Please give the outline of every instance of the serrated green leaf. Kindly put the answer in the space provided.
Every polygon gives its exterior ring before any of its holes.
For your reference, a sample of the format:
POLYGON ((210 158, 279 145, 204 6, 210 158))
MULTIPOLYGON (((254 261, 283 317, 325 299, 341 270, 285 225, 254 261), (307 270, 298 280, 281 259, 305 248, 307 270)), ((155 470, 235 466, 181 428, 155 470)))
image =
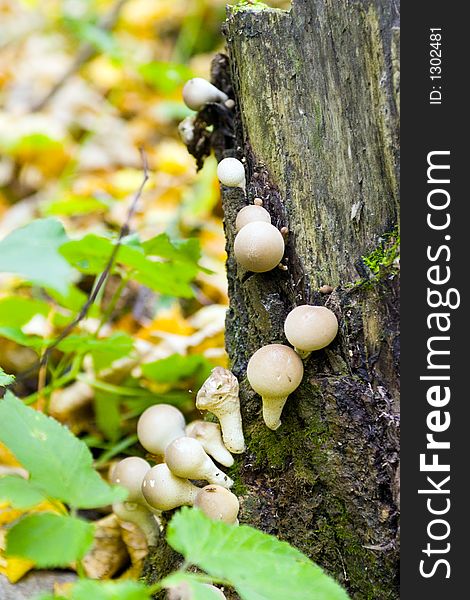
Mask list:
POLYGON ((175 572, 161 581, 162 586, 167 589, 177 586, 183 583, 187 586, 191 594, 191 600, 220 600, 220 595, 216 592, 197 574, 186 572, 175 572))
POLYGON ((52 218, 34 220, 29 224, 16 230, 0 241, 0 271, 17 274, 32 282, 42 286, 52 288, 64 293, 73 277, 73 271, 57 250, 67 239, 66 233, 60 221, 52 218))
POLYGON ((36 566, 41 568, 52 567, 65 567, 74 561, 83 558, 93 542, 94 525, 78 518, 50 513, 29 514, 8 530, 7 539, 6 555, 25 558, 32 560, 36 566))
POLYGON ((0 441, 6 445, 30 474, 31 483, 50 498, 56 498, 76 508, 91 508, 106 505, 123 499, 127 495, 124 490, 108 485, 93 468, 91 454, 85 443, 78 439, 64 426, 54 419, 26 406, 11 394, 7 394, 0 402, 0 441))
POLYGON ((202 355, 194 355, 184 356, 177 353, 166 358, 153 362, 141 365, 143 374, 150 379, 162 383, 173 383, 200 373, 203 380, 210 374, 210 372, 213 367, 202 355))
POLYGON ((7 374, 0 366, 0 387, 5 387, 10 385, 14 382, 15 378, 15 376, 7 374))
POLYGON ((31 482, 19 476, 8 475, 6 476, 0 477, 0 501, 5 501, 15 508, 24 509, 32 507, 42 502, 46 499, 43 493, 36 488, 31 482))
POLYGON ((183 507, 172 519, 168 528, 167 539, 170 545, 184 556, 186 561, 201 568, 210 575, 230 582, 243 600, 303 600, 308 597, 317 600, 347 600, 347 593, 318 566, 297 550, 285 542, 245 525, 236 527, 217 521, 210 520, 200 511, 183 507))

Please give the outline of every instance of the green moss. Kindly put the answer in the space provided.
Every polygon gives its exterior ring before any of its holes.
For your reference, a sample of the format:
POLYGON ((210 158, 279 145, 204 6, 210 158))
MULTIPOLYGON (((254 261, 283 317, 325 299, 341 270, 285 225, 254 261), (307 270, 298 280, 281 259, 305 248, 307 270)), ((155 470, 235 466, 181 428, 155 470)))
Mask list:
POLYGON ((383 236, 380 245, 369 254, 361 257, 364 263, 375 276, 380 275, 381 271, 385 268, 392 266, 395 260, 399 257, 400 249, 400 237, 397 226, 394 229, 383 236))
POLYGON ((235 460, 234 465, 228 469, 228 475, 232 478, 234 482, 233 486, 231 490, 236 496, 242 496, 247 493, 247 486, 243 483, 241 473, 241 461, 236 459, 235 460))
POLYGON ((276 9, 269 6, 263 2, 261 2, 258 0, 241 0, 232 6, 231 9, 232 14, 234 14, 245 11, 250 11, 257 12, 267 10, 274 11, 287 12, 280 9, 276 9))

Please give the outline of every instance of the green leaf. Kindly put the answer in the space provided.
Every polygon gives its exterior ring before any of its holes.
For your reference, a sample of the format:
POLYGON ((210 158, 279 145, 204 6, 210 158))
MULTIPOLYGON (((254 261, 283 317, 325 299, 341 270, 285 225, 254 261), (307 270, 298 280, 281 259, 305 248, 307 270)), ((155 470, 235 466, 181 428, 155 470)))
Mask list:
POLYGON ((102 212, 108 210, 111 203, 95 197, 86 197, 80 196, 68 195, 62 198, 53 200, 43 207, 43 213, 47 215, 75 216, 76 215, 88 214, 94 212, 102 212))
POLYGON ((90 353, 93 359, 95 370, 98 372, 111 365, 114 361, 129 355, 133 349, 133 338, 124 332, 117 332, 108 337, 96 339, 93 335, 71 335, 64 339, 57 347, 64 352, 84 353, 90 353))
POLYGON ((161 581, 162 586, 167 589, 177 586, 183 583, 189 590, 191 594, 190 596, 192 600, 220 600, 220 595, 215 592, 207 583, 207 576, 203 577, 193 573, 185 572, 175 572, 161 581))
POLYGON ((36 489, 32 483, 19 476, 11 475, 0 477, 0 501, 5 501, 12 505, 14 508, 23 509, 29 508, 42 502, 46 499, 43 493, 36 489))
POLYGON ((172 519, 168 528, 167 539, 170 545, 184 556, 187 562, 204 570, 210 575, 230 582, 243 600, 282 600, 298 598, 315 598, 315 600, 347 600, 347 593, 318 566, 297 550, 285 542, 245 525, 236 527, 217 521, 210 520, 200 511, 183 507, 172 519))
POLYGON ((144 364, 141 366, 143 374, 150 379, 154 380, 161 383, 174 383, 200 373, 202 371, 201 376, 204 380, 209 374, 213 366, 203 356, 195 355, 184 356, 179 354, 175 354, 166 358, 150 363, 144 364))
POLYGON ((87 446, 56 420, 26 406, 11 394, 7 393, 4 399, 0 401, 0 441, 6 445, 30 474, 30 482, 48 497, 59 499, 75 508, 92 508, 106 505, 125 498, 126 492, 120 488, 112 487, 102 479, 92 466, 93 458, 87 446))
POLYGON ((5 387, 10 385, 14 382, 15 378, 15 376, 7 374, 0 366, 0 387, 5 387))
POLYGON ((30 321, 36 315, 40 315, 47 316, 50 310, 49 304, 45 301, 28 298, 10 296, 0 299, 0 326, 20 328, 30 321))
POLYGON ((187 240, 171 241, 166 233, 163 233, 142 243, 142 246, 146 255, 154 256, 186 262, 193 262, 196 266, 201 256, 200 244, 197 238, 191 238, 187 240))
POLYGON ((120 438, 121 430, 121 417, 120 406, 121 398, 95 389, 94 399, 94 403, 96 423, 100 430, 108 440, 115 441, 120 438))
POLYGON ((45 287, 49 287, 65 293, 74 272, 57 250, 68 239, 62 225, 58 220, 51 218, 34 220, 29 224, 16 230, 0 241, 0 271, 17 274, 32 282, 45 287))
POLYGON ((23 333, 21 329, 16 327, 12 327, 0 326, 0 336, 15 342, 20 345, 32 348, 32 349, 39 350, 46 345, 47 345, 48 341, 41 337, 34 335, 28 335, 23 333))
POLYGON ((174 91, 188 80, 194 77, 194 72, 185 65, 171 62, 160 62, 156 61, 140 65, 138 70, 145 82, 151 85, 156 89, 166 94, 169 94, 174 91))
POLYGON ((65 567, 74 561, 83 558, 93 542, 94 525, 78 518, 50 513, 30 514, 23 518, 8 531, 6 552, 7 556, 21 557, 32 560, 36 566, 41 568, 52 567, 65 567))
POLYGON ((72 591, 71 600, 147 600, 152 597, 152 590, 141 583, 136 581, 102 581, 82 580, 75 584, 72 591))

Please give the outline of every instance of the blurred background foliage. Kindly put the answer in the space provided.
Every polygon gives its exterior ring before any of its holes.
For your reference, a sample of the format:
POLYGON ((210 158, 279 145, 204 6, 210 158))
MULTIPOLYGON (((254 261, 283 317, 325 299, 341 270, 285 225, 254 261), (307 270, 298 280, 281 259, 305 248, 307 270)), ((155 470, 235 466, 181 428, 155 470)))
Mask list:
MULTIPOLYGON (((136 442, 135 423, 144 408, 158 401, 177 405, 189 419, 193 418, 195 393, 214 365, 228 365, 224 347, 224 320, 228 302, 225 272, 225 244, 215 158, 207 160, 201 172, 196 173, 195 163, 178 137, 177 124, 191 112, 183 105, 180 92, 185 81, 194 76, 208 77, 213 54, 224 49, 220 26, 225 17, 226 0, 0 0, 0 377, 17 376, 12 391, 30 405, 59 419, 88 444, 103 475, 118 456, 145 454, 136 442), (38 369, 38 359, 80 311, 108 260, 135 193, 144 178, 140 147, 149 161, 149 177, 114 266, 88 316, 53 350, 45 367, 38 369)), ((7 449, 0 447, 0 469, 21 469, 7 449)), ((10 565, 9 577, 14 580, 31 566, 20 565, 17 571, 10 565)), ((269 5, 286 8, 287 2, 280 0, 269 5)))

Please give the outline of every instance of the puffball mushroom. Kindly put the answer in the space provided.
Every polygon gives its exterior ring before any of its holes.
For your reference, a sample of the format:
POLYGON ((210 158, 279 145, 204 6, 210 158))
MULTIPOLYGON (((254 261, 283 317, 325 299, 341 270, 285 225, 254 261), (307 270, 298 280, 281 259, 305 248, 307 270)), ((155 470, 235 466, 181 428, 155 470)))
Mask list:
POLYGON ((290 347, 279 344, 269 344, 256 351, 250 359, 247 368, 247 378, 252 388, 262 397, 263 413, 263 418, 266 424, 270 429, 275 430, 281 425, 280 416, 288 396, 299 386, 303 376, 303 364, 297 353, 290 347))
POLYGON ((233 466, 234 461, 233 457, 226 448, 223 442, 220 426, 216 423, 201 420, 197 420, 186 426, 186 435, 199 441, 207 454, 213 457, 219 463, 227 467, 233 466))
POLYGON ((145 499, 150 506, 161 511, 167 511, 185 505, 192 506, 200 489, 186 479, 183 479, 173 474, 165 463, 161 463, 151 468, 146 474, 142 483, 142 492, 145 499))
POLYGON ((112 471, 111 476, 112 482, 121 486, 128 490, 127 502, 145 502, 141 490, 142 482, 146 473, 151 468, 148 462, 141 458, 137 457, 127 457, 115 465, 112 471))
POLYGON ((138 526, 144 534, 146 538, 148 546, 154 546, 160 536, 160 529, 155 517, 145 506, 137 502, 131 502, 126 501, 122 502, 117 502, 112 505, 113 511, 117 518, 123 521, 132 523, 138 526))
POLYGON ((188 108, 198 111, 204 107, 207 103, 216 102, 224 102, 228 100, 228 96, 208 81, 202 78, 194 78, 187 81, 182 90, 183 99, 188 108))
POLYGON ((283 256, 285 248, 284 238, 278 229, 269 223, 261 221, 256 221, 247 224, 237 233, 234 243, 234 252, 236 260, 239 264, 247 270, 257 273, 266 272, 275 268, 280 262, 283 256))
POLYGON ((246 179, 244 166, 242 162, 235 158, 228 157, 223 159, 218 163, 217 172, 217 177, 222 184, 228 187, 238 187, 245 191, 246 187, 246 179))
POLYGON ((236 219, 236 230, 238 231, 242 228, 249 223, 259 221, 265 222, 271 224, 271 217, 268 211, 261 206, 253 204, 243 207, 238 213, 236 219))
POLYGON ((337 334, 338 330, 338 322, 334 313, 326 307, 320 306, 302 305, 293 309, 288 315, 285 321, 284 328, 286 337, 301 357, 306 358, 311 352, 325 347, 331 343, 337 334))
POLYGON ((219 420, 222 431, 222 435, 225 446, 231 452, 237 454, 244 452, 245 447, 240 409, 239 395, 239 386, 237 378, 228 370, 222 367, 215 367, 197 394, 196 401, 197 409, 211 411, 219 420))
POLYGON ((225 488, 218 485, 208 485, 201 489, 198 493, 194 502, 194 506, 198 508, 210 518, 214 520, 219 520, 231 524, 238 524, 239 501, 237 497, 231 492, 225 488))
POLYGON ((183 478, 196 480, 203 479, 211 483, 218 483, 224 487, 231 487, 234 483, 226 474, 219 470, 207 454, 199 441, 191 437, 180 437, 167 446, 165 453, 165 461, 168 467, 174 475, 183 478))
POLYGON ((185 435, 185 420, 183 414, 176 408, 167 404, 157 404, 146 409, 139 418, 137 426, 137 436, 142 446, 150 453, 156 455, 163 455, 167 446, 175 439, 185 435))

